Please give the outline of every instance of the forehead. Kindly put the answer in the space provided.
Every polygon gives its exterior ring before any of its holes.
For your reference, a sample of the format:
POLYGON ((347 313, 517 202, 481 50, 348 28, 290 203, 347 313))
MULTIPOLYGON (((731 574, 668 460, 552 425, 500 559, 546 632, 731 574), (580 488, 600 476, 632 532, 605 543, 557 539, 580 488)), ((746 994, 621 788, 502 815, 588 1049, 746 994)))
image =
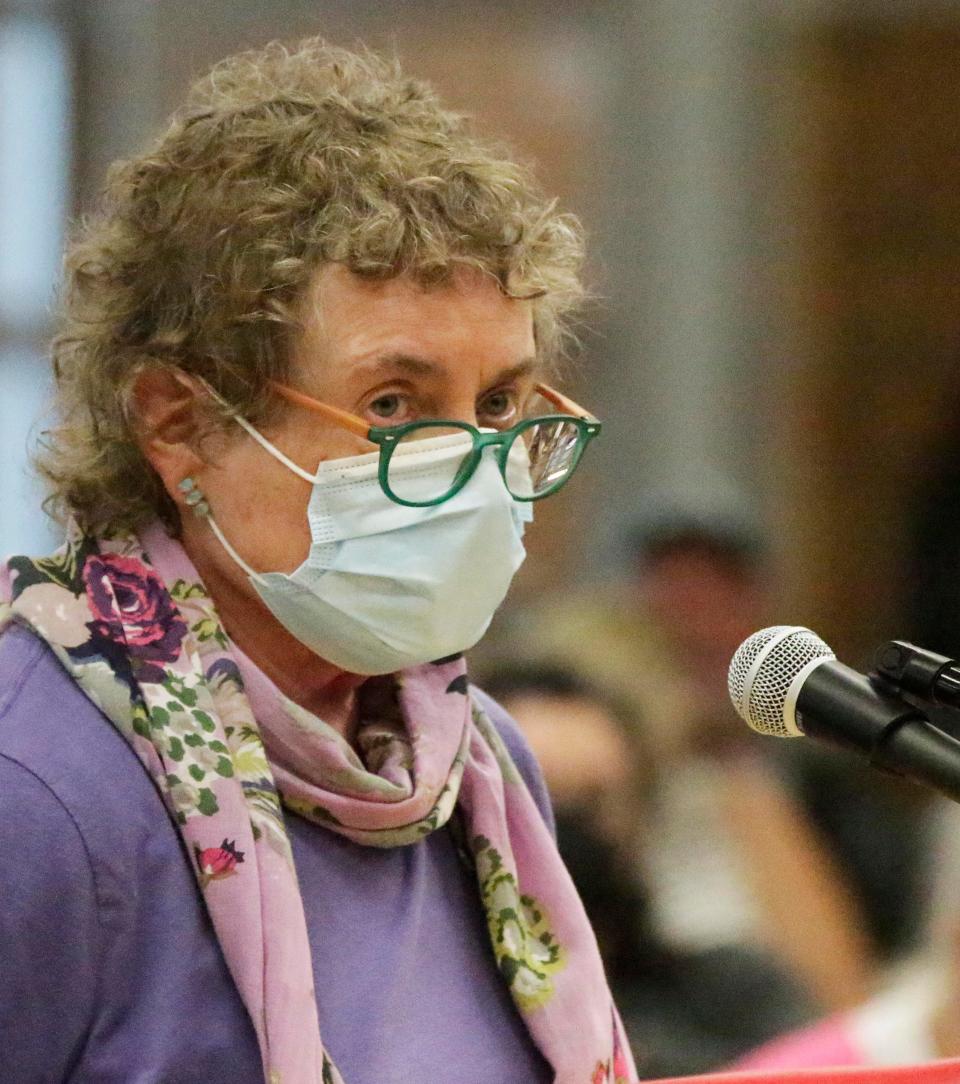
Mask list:
POLYGON ((305 378, 329 377, 388 356, 419 358, 454 372, 477 369, 480 377, 500 368, 509 368, 536 355, 532 301, 507 298, 490 276, 470 268, 460 269, 447 284, 425 287, 405 275, 381 281, 360 278, 341 265, 328 265, 317 274, 305 298, 302 335, 295 351, 295 364, 305 378))

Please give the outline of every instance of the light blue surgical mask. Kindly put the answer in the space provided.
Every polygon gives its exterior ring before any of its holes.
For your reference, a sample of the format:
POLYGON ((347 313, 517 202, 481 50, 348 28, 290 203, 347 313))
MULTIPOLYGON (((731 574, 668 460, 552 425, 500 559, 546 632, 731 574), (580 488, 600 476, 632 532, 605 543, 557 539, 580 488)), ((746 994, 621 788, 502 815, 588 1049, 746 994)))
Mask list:
MULTIPOLYGON (((471 647, 482 637, 526 554, 521 540, 526 522, 532 519, 531 503, 514 501, 507 490, 492 451, 487 449, 469 482, 449 500, 427 507, 407 507, 387 498, 378 481, 378 452, 322 462, 313 476, 292 462, 243 419, 236 420, 272 455, 313 485, 307 511, 312 541, 306 561, 292 573, 257 572, 242 560, 211 515, 209 524, 229 554, 247 574, 265 605, 288 631, 318 655, 346 671, 366 675, 383 674, 453 655, 471 647)), ((453 460, 463 460, 465 439, 446 436, 417 441, 395 453, 390 476, 403 479, 406 492, 427 497, 437 489, 437 478, 449 478, 453 460)), ((519 461, 508 469, 522 471, 527 467, 519 461)))

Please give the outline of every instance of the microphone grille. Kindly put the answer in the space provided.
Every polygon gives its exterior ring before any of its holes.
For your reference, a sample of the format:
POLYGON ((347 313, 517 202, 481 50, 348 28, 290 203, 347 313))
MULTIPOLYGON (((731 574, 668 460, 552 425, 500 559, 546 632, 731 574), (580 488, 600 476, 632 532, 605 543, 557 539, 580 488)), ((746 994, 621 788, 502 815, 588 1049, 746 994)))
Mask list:
POLYGON ((824 641, 809 629, 793 626, 776 626, 758 631, 744 641, 733 656, 728 675, 728 689, 735 709, 751 728, 760 733, 784 737, 801 736, 794 715, 794 705, 789 695, 795 680, 813 664, 836 656, 824 641))

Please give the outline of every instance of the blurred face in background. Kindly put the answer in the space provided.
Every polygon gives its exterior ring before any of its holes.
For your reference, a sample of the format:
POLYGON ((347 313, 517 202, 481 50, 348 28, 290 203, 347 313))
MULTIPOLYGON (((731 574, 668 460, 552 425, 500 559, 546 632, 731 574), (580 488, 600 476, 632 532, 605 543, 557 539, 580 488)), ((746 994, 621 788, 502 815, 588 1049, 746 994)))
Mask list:
POLYGON ((716 705, 727 706, 726 679, 731 657, 742 641, 763 624, 765 587, 761 571, 746 559, 723 553, 707 545, 689 543, 669 548, 643 561, 640 566, 638 588, 640 602, 651 617, 697 698, 703 699, 703 709, 711 718, 717 714, 716 705))
POLYGON ((714 647, 726 653, 726 662, 745 637, 755 630, 755 623, 762 608, 762 591, 759 573, 746 567, 743 562, 700 546, 686 545, 662 553, 643 563, 640 573, 640 589, 643 599, 651 614, 680 650, 692 657, 709 656, 714 647))

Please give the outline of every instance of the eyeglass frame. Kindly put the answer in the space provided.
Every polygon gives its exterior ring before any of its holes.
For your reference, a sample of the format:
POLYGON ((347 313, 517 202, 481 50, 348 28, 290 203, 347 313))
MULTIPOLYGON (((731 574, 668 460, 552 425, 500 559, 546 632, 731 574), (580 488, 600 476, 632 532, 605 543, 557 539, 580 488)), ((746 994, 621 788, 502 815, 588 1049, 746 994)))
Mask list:
POLYGON ((579 434, 573 460, 565 476, 542 492, 528 497, 521 497, 509 491, 514 500, 530 502, 555 494, 573 475, 587 446, 601 432, 602 422, 572 400, 545 384, 536 383, 533 390, 563 413, 530 417, 505 430, 485 433, 469 423, 437 419, 422 420, 394 426, 370 426, 366 420, 350 412, 323 402, 279 382, 271 380, 268 385, 284 399, 321 415, 327 420, 346 429, 379 448, 378 481, 385 495, 396 503, 408 507, 431 507, 443 503, 457 494, 473 475, 486 447, 499 447, 497 462, 505 485, 509 488, 506 475, 509 452, 518 437, 526 430, 538 424, 553 422, 574 423, 579 434), (394 452, 407 433, 420 428, 456 428, 468 433, 472 439, 472 450, 461 465, 451 487, 439 497, 429 501, 410 501, 400 497, 393 491, 388 479, 389 466, 394 452))

